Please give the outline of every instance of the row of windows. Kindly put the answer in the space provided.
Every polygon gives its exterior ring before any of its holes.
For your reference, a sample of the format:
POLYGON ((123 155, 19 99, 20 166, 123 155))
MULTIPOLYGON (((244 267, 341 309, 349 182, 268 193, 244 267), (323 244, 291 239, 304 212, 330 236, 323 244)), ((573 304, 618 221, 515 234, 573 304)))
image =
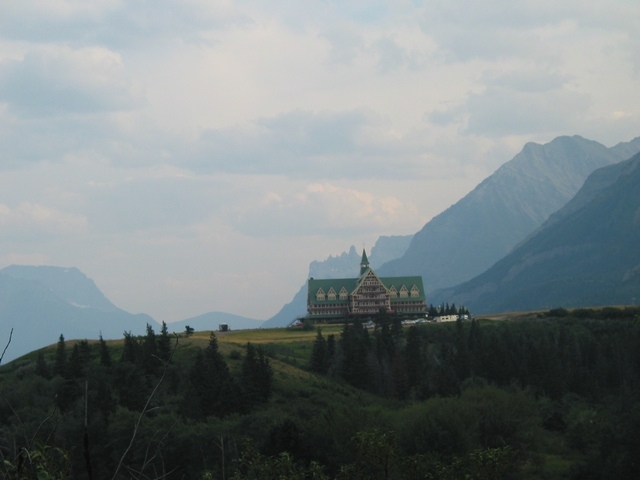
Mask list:
MULTIPOLYGON (((338 297, 332 287, 327 295, 321 288, 316 292, 316 297, 317 301, 331 300, 335 300, 338 298, 341 300, 348 300, 348 295, 346 291, 341 291, 338 297)), ((397 289, 390 290, 389 295, 392 298, 409 298, 409 291, 405 288, 401 289, 399 295, 397 289)), ((419 297, 419 291, 416 289, 412 289, 410 293, 410 298, 415 298, 419 297)), ((373 294, 382 292, 379 290, 374 290, 372 292, 373 294)), ((367 293, 371 292, 367 290, 367 293)), ((383 295, 386 297, 386 294, 383 295)))

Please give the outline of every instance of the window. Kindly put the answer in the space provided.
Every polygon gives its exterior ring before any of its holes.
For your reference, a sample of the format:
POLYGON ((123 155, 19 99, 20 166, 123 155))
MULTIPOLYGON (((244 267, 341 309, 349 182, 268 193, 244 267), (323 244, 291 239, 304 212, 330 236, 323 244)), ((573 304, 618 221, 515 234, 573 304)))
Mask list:
POLYGON ((324 301, 325 299, 325 293, 322 288, 319 288, 316 294, 316 300, 319 301, 324 301))

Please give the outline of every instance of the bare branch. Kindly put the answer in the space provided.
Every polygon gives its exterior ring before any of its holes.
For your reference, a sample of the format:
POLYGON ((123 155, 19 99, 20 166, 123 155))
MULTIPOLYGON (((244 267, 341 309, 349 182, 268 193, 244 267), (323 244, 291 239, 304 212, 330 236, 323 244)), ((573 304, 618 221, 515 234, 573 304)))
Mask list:
POLYGON ((2 353, 2 355, 0 355, 0 364, 2 364, 2 361, 4 357, 6 351, 10 344, 12 339, 13 329, 12 327, 11 329, 8 341, 2 353))
POLYGON ((115 480, 127 454, 128 454, 132 447, 138 432, 142 419, 149 410, 149 406, 152 399, 162 383, 166 375, 169 365, 178 345, 179 338, 176 334, 176 339, 174 347, 172 350, 168 360, 164 364, 162 374, 158 381, 154 387, 136 421, 131 439, 128 445, 120 459, 117 466, 112 479, 115 480))

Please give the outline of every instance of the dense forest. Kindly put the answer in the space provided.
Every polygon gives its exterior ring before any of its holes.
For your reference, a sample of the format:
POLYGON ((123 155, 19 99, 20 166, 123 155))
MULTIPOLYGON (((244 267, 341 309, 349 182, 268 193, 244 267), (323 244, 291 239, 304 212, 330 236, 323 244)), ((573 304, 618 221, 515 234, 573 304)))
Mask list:
POLYGON ((154 478, 228 479, 553 479, 640 479, 640 308, 565 309, 495 321, 476 320, 404 326, 393 316, 381 314, 370 329, 358 321, 339 326, 322 326, 309 332, 283 329, 214 335, 209 332, 169 334, 165 324, 157 335, 149 325, 146 336, 136 337, 126 333, 121 341, 66 341, 61 334, 58 343, 0 367, 0 472, 7 478, 149 479, 154 478))

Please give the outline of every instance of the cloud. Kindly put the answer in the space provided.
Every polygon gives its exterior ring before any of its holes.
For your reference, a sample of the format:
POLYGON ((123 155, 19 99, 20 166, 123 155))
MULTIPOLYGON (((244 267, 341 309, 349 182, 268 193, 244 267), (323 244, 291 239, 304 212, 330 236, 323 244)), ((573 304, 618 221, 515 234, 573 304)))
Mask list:
POLYGON ((330 64, 339 65, 353 65, 354 61, 360 56, 365 49, 365 43, 361 33, 357 29, 342 26, 330 28, 320 33, 320 37, 326 39, 329 43, 328 60, 330 64))
POLYGON ((126 72, 119 55, 103 47, 88 47, 75 50, 62 46, 45 46, 32 48, 19 60, 11 59, 0 62, 0 100, 8 104, 10 109, 23 116, 34 117, 68 114, 82 114, 130 109, 138 102, 136 89, 126 72))
POLYGON ((414 222, 417 214, 417 207, 411 203, 406 203, 394 196, 385 196, 369 192, 327 183, 312 183, 299 190, 285 192, 270 190, 262 194, 255 203, 249 201, 229 211, 228 220, 242 233, 253 236, 289 236, 300 237, 312 235, 353 235, 359 235, 382 231, 392 231, 414 222))
POLYGON ((540 48, 540 36, 537 29, 561 22, 570 16, 571 8, 556 2, 552 8, 544 1, 511 2, 504 0, 498 0, 490 2, 478 2, 471 0, 452 2, 439 0, 428 4, 420 18, 424 33, 432 37, 445 52, 455 61, 469 61, 474 59, 495 60, 506 57, 531 54, 540 48))
POLYGON ((292 111, 269 118, 260 118, 251 125, 220 129, 209 129, 202 134, 195 153, 185 155, 186 159, 182 165, 198 171, 254 174, 261 173, 322 178, 403 177, 415 174, 415 167, 407 157, 407 146, 389 133, 388 125, 371 111, 361 109, 348 111, 328 112, 292 111), (400 155, 397 161, 389 162, 387 155, 394 151, 400 155))
POLYGON ((88 223, 86 217, 61 211, 57 208, 35 203, 24 202, 13 208, 4 204, 0 204, 0 226, 3 232, 3 239, 39 240, 43 238, 70 235, 74 236, 83 233, 87 230, 88 223))
POLYGON ((571 78, 556 71, 551 71, 531 65, 513 65, 508 68, 485 71, 481 77, 484 87, 482 91, 470 93, 465 101, 445 109, 436 109, 427 115, 428 121, 440 126, 457 125, 467 134, 492 137, 570 131, 578 125, 591 105, 591 100, 588 94, 581 92, 573 87, 571 78))
POLYGON ((18 2, 11 2, 3 7, 3 14, 0 18, 0 38, 34 41, 45 43, 61 43, 77 46, 103 45, 119 48, 153 42, 162 42, 178 39, 197 43, 205 41, 204 34, 207 30, 246 23, 252 21, 231 1, 208 2, 199 0, 185 0, 177 3, 170 0, 140 1, 99 0, 90 2, 70 0, 60 0, 55 2, 36 0, 25 0, 18 2))

